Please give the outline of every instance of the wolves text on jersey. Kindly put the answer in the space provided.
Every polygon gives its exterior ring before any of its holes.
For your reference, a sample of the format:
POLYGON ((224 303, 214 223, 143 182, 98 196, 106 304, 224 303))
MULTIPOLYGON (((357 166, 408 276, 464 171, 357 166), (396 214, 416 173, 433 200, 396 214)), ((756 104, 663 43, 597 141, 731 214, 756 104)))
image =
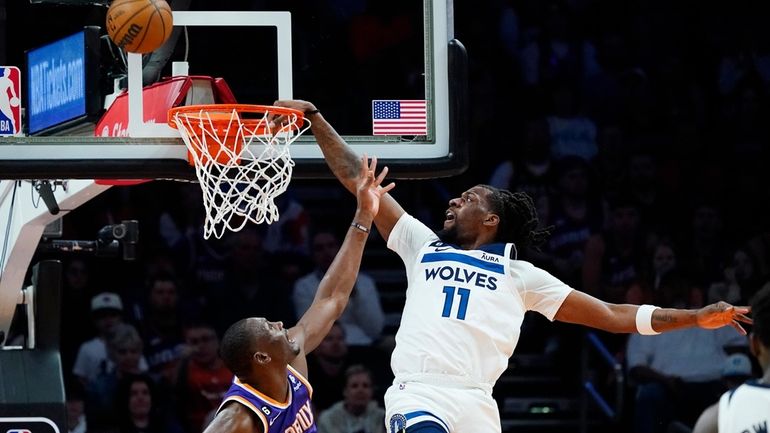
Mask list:
POLYGON ((497 277, 480 272, 459 267, 445 266, 425 269, 425 273, 426 281, 434 280, 437 278, 446 281, 450 281, 473 284, 477 287, 493 290, 497 290, 497 277))

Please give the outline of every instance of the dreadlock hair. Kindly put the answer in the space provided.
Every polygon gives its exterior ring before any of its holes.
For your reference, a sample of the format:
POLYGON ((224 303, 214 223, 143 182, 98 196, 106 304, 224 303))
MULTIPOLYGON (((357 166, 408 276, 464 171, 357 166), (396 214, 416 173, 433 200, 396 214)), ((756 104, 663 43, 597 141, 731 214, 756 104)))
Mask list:
POLYGON ((770 287, 765 287, 754 296, 751 301, 751 311, 753 322, 753 333, 757 336, 764 346, 770 349, 770 287))
POLYGON ((248 373, 251 359, 253 355, 250 347, 253 340, 252 334, 248 325, 248 319, 242 319, 230 326, 222 337, 222 341, 220 347, 220 355, 226 367, 237 376, 241 377, 248 373))
POLYGON ((500 217, 500 221, 495 241, 514 243, 519 250, 529 247, 537 249, 546 241, 551 232, 552 227, 538 229, 539 222, 535 205, 533 199, 525 192, 512 192, 487 185, 479 185, 491 192, 487 197, 491 211, 495 213, 500 217))

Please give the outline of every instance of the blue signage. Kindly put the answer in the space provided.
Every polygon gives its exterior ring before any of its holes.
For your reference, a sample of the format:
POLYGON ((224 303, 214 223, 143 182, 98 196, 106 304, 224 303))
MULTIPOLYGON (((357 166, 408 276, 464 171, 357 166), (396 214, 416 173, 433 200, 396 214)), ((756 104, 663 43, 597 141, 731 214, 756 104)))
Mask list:
POLYGON ((27 56, 28 110, 29 133, 33 134, 51 126, 75 119, 86 115, 86 70, 87 58, 85 40, 85 31, 75 34, 50 44, 28 51, 27 56))

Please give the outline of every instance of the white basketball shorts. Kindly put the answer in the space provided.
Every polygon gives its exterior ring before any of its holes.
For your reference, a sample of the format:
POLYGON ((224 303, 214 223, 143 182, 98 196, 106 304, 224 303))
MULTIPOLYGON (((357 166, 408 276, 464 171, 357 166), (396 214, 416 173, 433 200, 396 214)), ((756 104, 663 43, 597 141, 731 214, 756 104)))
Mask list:
POLYGON ((388 389, 384 397, 386 409, 386 428, 388 433, 397 433, 399 428, 408 428, 426 421, 432 421, 444 427, 447 433, 501 433, 501 424, 497 405, 490 393, 478 388, 439 385, 416 382, 396 382, 388 389))

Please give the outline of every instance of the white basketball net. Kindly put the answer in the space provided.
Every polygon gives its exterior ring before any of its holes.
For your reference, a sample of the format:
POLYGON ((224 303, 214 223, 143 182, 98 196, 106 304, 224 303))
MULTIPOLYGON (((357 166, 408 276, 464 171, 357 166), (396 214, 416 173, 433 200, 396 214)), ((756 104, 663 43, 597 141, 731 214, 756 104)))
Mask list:
POLYGON ((192 112, 176 112, 173 119, 187 147, 201 186, 206 214, 203 237, 208 240, 212 234, 217 238, 221 238, 227 230, 238 232, 249 221, 259 224, 264 222, 269 224, 279 219, 279 211, 273 200, 287 189, 294 165, 290 155, 290 144, 310 127, 309 120, 304 125, 297 125, 298 118, 297 114, 290 114, 282 125, 269 129, 267 123, 268 111, 261 115, 262 119, 250 119, 245 123, 236 109, 223 111, 214 107, 192 112), (225 137, 235 137, 232 143, 224 144, 225 137))

